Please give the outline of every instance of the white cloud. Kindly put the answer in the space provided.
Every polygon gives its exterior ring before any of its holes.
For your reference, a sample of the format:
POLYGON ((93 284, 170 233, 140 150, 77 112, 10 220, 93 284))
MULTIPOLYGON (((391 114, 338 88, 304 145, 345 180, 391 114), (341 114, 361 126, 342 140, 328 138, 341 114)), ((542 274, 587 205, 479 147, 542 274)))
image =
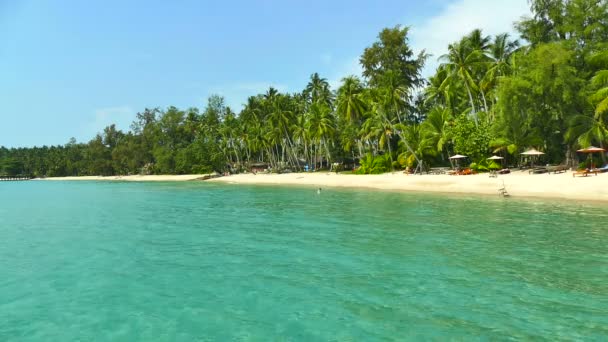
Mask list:
MULTIPOLYGON (((485 35, 494 35, 508 32, 513 39, 517 39, 518 35, 514 29, 513 24, 523 16, 531 14, 527 0, 455 0, 447 3, 441 12, 422 21, 420 25, 412 26, 410 33, 410 41, 413 48, 416 53, 424 49, 427 53, 432 54, 428 59, 422 73, 424 77, 431 76, 439 65, 438 58, 447 52, 447 46, 477 28, 482 29, 485 35)), ((359 56, 340 64, 334 63, 335 72, 331 74, 328 80, 332 89, 337 89, 343 77, 350 75, 362 76, 362 68, 359 62, 359 56)), ((410 25, 406 21, 405 25, 410 25)))
POLYGON ((448 44, 453 43, 476 28, 481 28, 486 35, 494 35, 507 32, 514 38, 519 37, 513 27, 513 23, 525 15, 530 15, 530 10, 527 0, 457 0, 451 2, 438 14, 423 21, 421 25, 413 26, 410 37, 413 48, 418 52, 424 49, 431 54, 423 71, 423 76, 431 76, 439 64, 437 60, 440 56, 446 53, 448 44))

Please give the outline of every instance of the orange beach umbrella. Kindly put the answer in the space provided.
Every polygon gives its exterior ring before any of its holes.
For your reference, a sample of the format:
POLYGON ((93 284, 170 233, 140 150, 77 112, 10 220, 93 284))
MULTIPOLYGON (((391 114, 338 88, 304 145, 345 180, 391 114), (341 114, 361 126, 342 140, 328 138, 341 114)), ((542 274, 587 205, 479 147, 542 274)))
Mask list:
MULTIPOLYGON (((585 153, 589 155, 589 159, 591 159, 591 156, 592 153, 600 153, 605 152, 607 151, 603 148, 601 148, 593 146, 589 146, 589 147, 582 149, 577 150, 577 152, 581 153, 585 153)), ((592 160, 591 160, 590 167, 591 168, 593 168, 592 160)))

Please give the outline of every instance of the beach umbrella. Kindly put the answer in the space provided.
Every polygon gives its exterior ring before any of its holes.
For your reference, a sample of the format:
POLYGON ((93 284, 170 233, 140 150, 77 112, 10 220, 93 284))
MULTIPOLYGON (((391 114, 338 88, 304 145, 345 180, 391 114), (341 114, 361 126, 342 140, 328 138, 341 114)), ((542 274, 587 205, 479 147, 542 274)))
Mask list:
POLYGON ((591 146, 584 149, 577 150, 577 152, 586 153, 594 153, 605 152, 606 150, 602 148, 591 146))
MULTIPOLYGON (((588 154, 590 160, 591 158, 592 153, 599 153, 606 152, 606 150, 602 148, 592 146, 582 149, 576 151, 580 153, 584 153, 588 154)), ((592 166, 589 168, 593 168, 593 166, 592 161, 590 164, 592 166)))
POLYGON ((535 149, 531 149, 522 153, 521 154, 521 155, 530 156, 537 156, 546 154, 543 152, 541 152, 535 149))
POLYGON ((499 160, 503 160, 504 158, 500 156, 492 155, 494 156, 492 156, 486 159, 488 160, 492 160, 494 161, 499 160))
POLYGON ((467 156, 457 154, 448 158, 452 161, 453 159, 456 163, 457 168, 459 165, 459 160, 467 158, 467 156))
MULTIPOLYGON (((526 151, 520 154, 529 157, 537 157, 546 153, 542 152, 541 152, 535 149, 531 149, 527 151, 526 151)), ((532 167, 534 167, 534 163, 532 160, 532 167)))

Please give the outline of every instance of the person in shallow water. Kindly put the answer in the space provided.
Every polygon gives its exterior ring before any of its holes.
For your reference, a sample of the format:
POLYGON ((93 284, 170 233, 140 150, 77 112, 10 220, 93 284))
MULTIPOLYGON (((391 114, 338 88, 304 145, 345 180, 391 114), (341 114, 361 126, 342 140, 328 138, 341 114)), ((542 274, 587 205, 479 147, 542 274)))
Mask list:
POLYGON ((317 189, 317 194, 321 194, 322 189, 320 188, 317 189))

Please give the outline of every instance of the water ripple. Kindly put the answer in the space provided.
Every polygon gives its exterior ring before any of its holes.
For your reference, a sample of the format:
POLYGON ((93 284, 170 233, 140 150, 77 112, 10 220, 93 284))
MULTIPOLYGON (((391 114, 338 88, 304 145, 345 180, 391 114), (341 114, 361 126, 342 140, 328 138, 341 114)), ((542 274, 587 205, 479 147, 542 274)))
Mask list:
POLYGON ((0 313, 0 337, 4 340, 145 340, 381 340, 552 339, 579 339, 604 340, 608 333, 608 228, 605 224, 608 211, 602 206, 564 202, 395 193, 328 189, 320 196, 311 188, 216 185, 203 183, 170 184, 79 182, 0 184, 0 313))

